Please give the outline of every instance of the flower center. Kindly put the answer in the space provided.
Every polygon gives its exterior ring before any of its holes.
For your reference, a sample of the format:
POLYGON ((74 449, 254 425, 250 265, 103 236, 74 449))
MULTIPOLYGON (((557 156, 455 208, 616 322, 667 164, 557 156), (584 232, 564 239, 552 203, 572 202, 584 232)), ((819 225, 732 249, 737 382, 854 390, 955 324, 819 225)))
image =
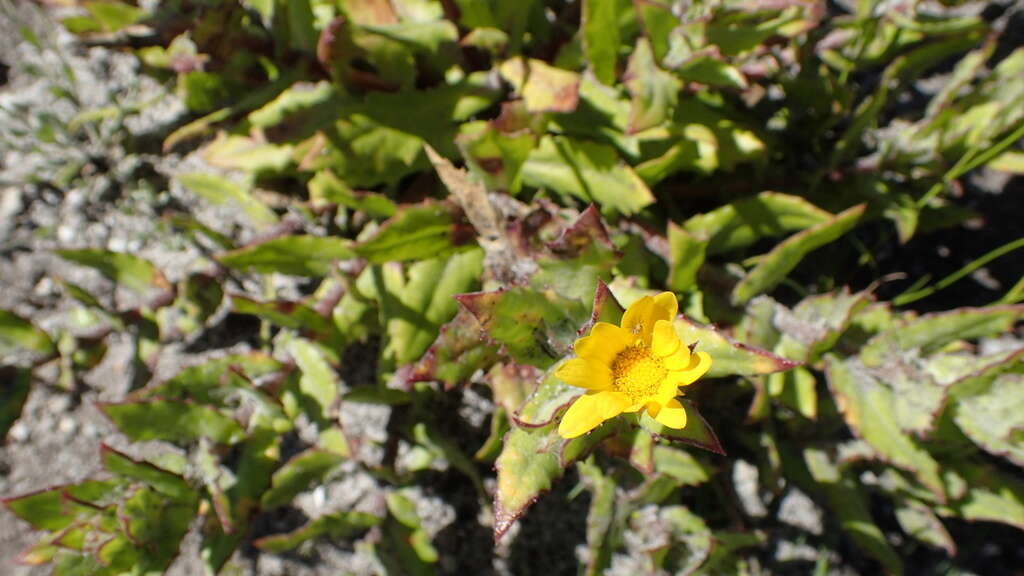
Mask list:
POLYGON ((661 359, 651 353, 650 347, 639 345, 628 347, 618 354, 612 363, 612 386, 614 390, 626 394, 634 405, 646 399, 654 396, 668 373, 661 359))

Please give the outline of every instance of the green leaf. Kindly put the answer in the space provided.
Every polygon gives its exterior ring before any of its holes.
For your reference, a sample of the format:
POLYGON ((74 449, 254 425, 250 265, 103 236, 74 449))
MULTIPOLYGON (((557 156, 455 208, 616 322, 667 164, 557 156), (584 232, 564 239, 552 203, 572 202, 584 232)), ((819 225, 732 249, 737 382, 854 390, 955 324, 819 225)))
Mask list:
POLYGON ((508 418, 506 409, 499 405, 496 408, 491 418, 489 434, 487 438, 473 456, 474 460, 481 462, 493 463, 500 453, 502 446, 503 438, 510 428, 509 418, 508 418))
POLYGON ((281 327, 303 331, 313 336, 315 340, 332 349, 339 350, 344 348, 345 341, 332 321, 306 305, 301 303, 281 300, 264 302, 259 301, 237 294, 231 294, 233 310, 240 314, 250 314, 264 319, 281 327))
POLYGON ((409 393, 401 390, 376 386, 359 386, 344 395, 343 400, 350 403, 372 404, 376 405, 397 406, 407 405, 412 402, 412 398, 409 393))
POLYGON ((206 537, 203 544, 203 548, 217 548, 214 552, 218 557, 225 548, 234 548, 237 544, 237 539, 229 535, 238 532, 236 528, 236 519, 241 520, 241 510, 232 506, 233 502, 227 494, 237 479, 221 462, 221 458, 214 452, 215 447, 211 442, 199 442, 194 452, 192 472, 202 483, 212 512, 205 527, 206 537))
POLYGON ((461 45, 465 47, 472 47, 490 54, 493 58, 499 56, 505 52, 509 42, 508 34, 499 29, 491 27, 481 27, 472 29, 461 41, 461 45))
POLYGON ((580 78, 576 73, 551 66, 543 61, 534 59, 514 58, 501 63, 498 67, 501 74, 515 89, 525 102, 528 112, 570 112, 575 110, 578 102, 580 78))
POLYGON ((344 182, 328 170, 321 170, 310 180, 308 186, 310 199, 314 205, 327 202, 341 205, 351 209, 363 212, 372 217, 388 218, 394 215, 398 209, 395 203, 384 195, 368 192, 357 192, 348 187, 344 182))
POLYGON ((925 315, 900 326, 877 335, 868 342, 861 351, 861 358, 867 366, 878 366, 891 354, 917 349, 923 354, 929 354, 956 340, 965 340, 1004 333, 1024 316, 1024 305, 977 308, 966 307, 946 312, 925 315))
POLYGON ((350 456, 351 452, 350 443, 340 426, 336 426, 322 431, 317 441, 317 446, 324 450, 346 458, 350 456))
POLYGON ((629 455, 629 462, 634 468, 646 476, 650 476, 655 474, 654 465, 654 456, 655 436, 644 431, 640 430, 635 430, 632 436, 629 455))
POLYGON ((289 0, 286 4, 286 15, 288 27, 288 38, 291 48, 301 52, 312 53, 316 50, 319 33, 315 26, 313 8, 311 0, 289 0))
POLYGON ((585 461, 577 464, 581 481, 592 493, 586 528, 586 539, 590 554, 589 560, 583 573, 587 576, 596 576, 602 574, 610 566, 612 551, 612 531, 616 510, 616 482, 612 477, 602 474, 601 469, 591 461, 585 461))
POLYGON ((360 512, 342 512, 318 517, 305 525, 291 532, 266 536, 256 539, 253 543, 258 549, 268 552, 279 554, 294 549, 304 542, 315 538, 326 537, 333 542, 348 541, 370 528, 380 524, 381 519, 377 516, 360 512))
POLYGON ((664 475, 671 478, 680 485, 689 486, 695 486, 710 480, 714 471, 707 465, 698 460, 687 451, 673 446, 655 445, 653 449, 653 457, 655 474, 664 475))
MULTIPOLYGON (((225 104, 231 96, 230 89, 225 76, 201 70, 192 70, 178 76, 178 92, 180 97, 190 112, 209 112, 225 104)), ((197 125, 196 130, 204 130, 206 126, 197 125)))
POLYGON ((854 228, 866 209, 866 205, 861 204, 836 215, 831 221, 816 225, 792 236, 778 245, 761 259, 755 267, 735 287, 732 294, 732 300, 739 304, 745 303, 758 294, 769 290, 781 282, 792 269, 810 252, 834 241, 854 228))
POLYGON ((699 413, 693 403, 687 400, 680 400, 687 414, 686 426, 681 429, 669 428, 661 424, 647 414, 646 410, 642 410, 639 419, 639 423, 642 428, 659 438, 663 438, 670 441, 686 443, 724 456, 725 452, 713 430, 699 413))
POLYGON ((479 178, 488 190, 501 191, 517 194, 522 187, 522 167, 532 150, 536 147, 537 136, 528 130, 505 131, 501 128, 497 120, 489 122, 477 121, 462 124, 456 142, 462 155, 473 174, 479 178))
POLYGON ((565 298, 552 291, 538 291, 523 287, 514 287, 496 292, 465 294, 457 296, 458 301, 474 315, 489 338, 496 343, 504 347, 508 354, 518 362, 544 368, 551 366, 555 361, 567 355, 576 337, 577 331, 589 317, 589 310, 582 302, 565 298))
POLYGON ((708 245, 708 241, 700 239, 691 234, 684 229, 670 222, 667 236, 669 248, 669 256, 670 268, 668 284, 671 289, 676 292, 686 292, 696 287, 697 275, 705 260, 705 256, 708 245))
POLYGON ((140 293, 156 288, 163 290, 169 290, 170 286, 163 273, 151 263, 134 255, 101 250, 82 249, 80 250, 58 250, 57 254, 65 260, 94 269, 112 281, 140 293))
MULTIPOLYGON (((658 558, 652 559, 665 570, 675 574, 696 574, 708 560, 714 543, 712 534, 703 519, 681 506, 667 506, 658 509, 658 528, 669 532, 661 537, 668 537, 673 554, 665 555, 653 550, 648 553, 658 558)), ((641 524, 645 522, 644 518, 635 511, 630 518, 630 529, 639 532, 643 531, 641 524)))
POLYGON ((467 243, 473 241, 473 233, 461 220, 461 214, 449 204, 428 203, 404 208, 386 222, 371 237, 355 245, 355 253, 373 263, 382 263, 390 261, 407 261, 444 256, 466 247, 467 243))
POLYGON ((713 327, 700 324, 684 316, 681 316, 674 321, 674 329, 684 345, 695 346, 694 350, 707 352, 712 358, 712 365, 706 377, 718 377, 734 375, 761 375, 788 370, 800 364, 775 355, 770 352, 735 341, 713 327))
POLYGON ((553 291, 560 295, 586 302, 593 298, 600 285, 611 280, 611 273, 622 257, 612 240, 595 206, 591 205, 571 224, 563 229, 557 237, 546 245, 547 251, 538 253, 534 259, 538 268, 529 279, 529 284, 534 288, 553 291))
POLYGON ((30 369, 7 366, 1 366, 0 371, 0 444, 3 444, 9 430, 19 418, 30 391, 32 378, 30 369))
POLYGON ((387 334, 387 340, 383 353, 386 358, 392 358, 397 365, 405 365, 419 360, 437 337, 441 326, 455 316, 458 309, 457 295, 475 288, 483 271, 483 250, 473 249, 447 257, 416 262, 409 266, 406 278, 393 277, 394 281, 390 283, 385 280, 384 289, 381 293, 381 307, 387 334))
POLYGON ((344 461, 344 457, 338 454, 314 448, 311 448, 295 456, 287 462, 273 474, 270 488, 263 495, 261 502, 263 509, 270 510, 290 503, 294 497, 324 479, 327 475, 344 461))
POLYGON ((105 500, 118 486, 118 482, 108 481, 86 481, 78 485, 59 486, 2 500, 3 504, 15 515, 30 524, 33 528, 50 532, 56 532, 66 528, 78 520, 96 516, 102 512, 102 508, 97 504, 101 499, 105 500))
POLYGON ((781 402, 806 418, 813 420, 817 418, 818 410, 817 381, 812 372, 803 367, 798 367, 788 372, 771 374, 767 378, 767 385, 773 396, 777 396, 781 402))
POLYGON ((178 284, 177 297, 172 306, 160 308, 156 317, 160 334, 176 334, 191 335, 203 329, 220 308, 224 298, 222 281, 212 273, 197 272, 189 275, 178 284))
POLYGON ((230 390, 231 375, 241 374, 250 379, 268 375, 281 369, 281 364, 266 353, 254 352, 245 354, 230 355, 212 359, 201 364, 183 369, 165 382, 139 390, 133 394, 132 399, 189 399, 200 404, 223 403, 226 395, 230 390))
POLYGON ((207 226, 196 219, 190 216, 183 214, 171 214, 165 217, 173 227, 182 231, 195 241, 201 236, 204 237, 218 247, 225 250, 232 249, 234 245, 233 241, 228 237, 207 226))
POLYGON ((56 347, 47 333, 36 327, 32 323, 9 311, 0 309, 0 354, 7 354, 19 350, 25 350, 41 357, 50 357, 56 354, 56 347))
POLYGON ((586 391, 570 385, 558 379, 555 375, 558 368, 565 360, 561 360, 547 371, 533 390, 520 407, 513 407, 512 418, 519 427, 539 427, 549 425, 560 410, 567 407, 574 400, 586 391))
POLYGON ((921 370, 919 362, 907 355, 892 355, 884 365, 876 367, 865 367, 866 371, 892 392, 894 412, 902 430, 915 434, 920 437, 925 437, 933 432, 939 415, 946 401, 947 389, 930 378, 927 373, 921 370))
POLYGON ((1024 467, 1024 392, 1024 375, 1010 373, 991 378, 983 393, 957 396, 953 409, 953 420, 966 436, 989 453, 1006 458, 1019 466, 1024 467))
POLYGON ((587 61, 596 78, 606 85, 611 86, 615 84, 617 72, 616 68, 620 43, 620 18, 625 5, 619 0, 583 0, 582 5, 581 29, 583 51, 587 61))
POLYGON ((736 552, 745 548, 762 548, 767 545, 768 538, 764 533, 758 532, 734 531, 715 531, 714 536, 714 547, 709 558, 703 567, 710 572, 717 573, 737 574, 743 572, 747 565, 744 554, 736 552))
POLYGON ((648 185, 653 185, 681 171, 687 171, 708 176, 717 171, 734 171, 740 163, 763 162, 766 157, 766 145, 752 128, 743 127, 735 116, 730 115, 698 96, 681 95, 674 115, 672 131, 666 134, 652 130, 651 138, 658 138, 644 149, 643 161, 636 167, 636 171, 648 185))
POLYGON ((987 166, 994 170, 1020 175, 1024 175, 1024 152, 1009 150, 1001 154, 992 160, 987 166))
POLYGON ((382 25, 373 25, 365 24, 361 26, 362 30, 371 32, 399 42, 412 49, 416 52, 431 54, 436 54, 446 45, 451 45, 459 40, 459 33, 457 28, 452 22, 445 20, 424 21, 382 25))
POLYGON ((538 188, 549 188, 559 193, 576 197, 584 201, 597 203, 604 211, 629 215, 636 213, 654 202, 654 198, 647 186, 628 165, 623 162, 614 148, 594 142, 574 139, 561 136, 545 136, 538 147, 532 151, 522 169, 524 184, 538 188))
POLYGON ((945 500, 945 488, 939 474, 939 464, 918 442, 903 431, 895 409, 896 399, 892 390, 875 379, 855 357, 843 361, 830 354, 825 356, 826 373, 829 386, 839 408, 851 430, 873 447, 884 460, 911 473, 941 501, 945 500))
POLYGON ((551 488, 553 482, 560 478, 569 464, 581 457, 611 432, 615 424, 604 424, 592 433, 568 441, 558 435, 555 424, 531 429, 514 427, 506 434, 502 451, 495 464, 497 472, 497 486, 494 499, 494 534, 496 539, 500 538, 537 498, 543 492, 551 488))
POLYGON ((781 334, 774 322, 775 315, 781 306, 774 300, 767 296, 760 296, 755 298, 747 305, 742 318, 735 328, 734 334, 737 339, 765 349, 774 349, 781 339, 781 334))
POLYGON ((462 82, 427 90, 409 90, 392 93, 374 92, 358 99, 346 99, 330 110, 331 118, 340 118, 334 125, 326 129, 317 124, 310 127, 323 132, 328 146, 320 155, 306 157, 305 167, 315 171, 330 168, 351 187, 368 187, 383 184, 394 185, 408 175, 428 167, 423 151, 425 141, 446 156, 454 156, 457 152, 454 142, 459 123, 490 106, 499 94, 484 72, 469 74, 462 82))
MULTIPOLYGON (((15 515, 27 522, 36 530, 58 531, 72 524, 75 520, 74 511, 78 508, 74 502, 65 502, 60 489, 52 489, 3 500, 4 505, 15 515)), ((86 509, 87 513, 95 511, 86 509)))
POLYGON ((629 123, 629 133, 635 133, 659 126, 671 119, 678 100, 681 84, 675 76, 659 68, 654 58, 650 42, 641 36, 631 56, 624 79, 625 84, 632 98, 632 105, 629 123))
POLYGON ((242 4, 246 7, 254 11, 259 15, 263 25, 266 28, 271 28, 273 23, 276 5, 275 0, 243 0, 242 4))
POLYGON ((151 573, 162 573, 178 554, 180 542, 187 532, 195 516, 197 500, 187 503, 167 501, 163 496, 152 490, 144 488, 138 490, 118 507, 117 514, 124 526, 125 532, 137 546, 146 551, 140 556, 141 562, 135 568, 144 574, 151 573))
POLYGON ((780 307, 775 313, 775 324, 783 333, 785 337, 779 348, 787 357, 800 359, 806 362, 816 362, 819 356, 833 347, 840 336, 846 329, 854 316, 866 307, 871 299, 868 291, 852 293, 845 287, 841 290, 807 297, 798 304, 791 313, 780 307))
POLYGON ((162 147, 165 152, 170 151, 182 143, 209 134, 213 128, 237 115, 262 106, 280 94, 295 83, 304 73, 300 68, 286 71, 273 81, 245 95, 234 105, 218 109, 206 115, 187 123, 170 133, 165 139, 162 147))
POLYGON ((955 542, 940 520, 928 506, 915 500, 904 500, 895 508, 895 516, 903 532, 916 539, 937 548, 941 548, 951 557, 956 556, 956 547, 955 542))
POLYGON ((640 143, 637 136, 627 134, 631 109, 630 102, 615 88, 603 85, 590 75, 584 75, 579 88, 580 103, 576 110, 567 114, 555 114, 537 119, 524 114, 518 117, 517 125, 539 133, 543 132, 549 123, 555 131, 581 139, 591 140, 613 146, 631 160, 640 156, 640 143))
POLYGON ((478 369, 490 367, 498 359, 499 347, 480 338, 481 328, 479 322, 467 309, 460 307, 454 319, 440 327, 438 336, 407 377, 409 382, 422 381, 437 381, 443 383, 447 390, 466 382, 478 369))
POLYGON ((98 299, 87 290, 80 286, 63 279, 57 279, 61 286, 71 298, 86 307, 105 311, 105 307, 100 303, 98 299))
POLYGON ((101 447, 101 459, 104 467, 110 472, 116 475, 145 483, 158 492, 174 500, 182 502, 189 502, 194 500, 197 494, 183 477, 146 461, 137 461, 103 443, 101 447))
POLYGON ((676 72, 683 80, 697 82, 711 86, 744 90, 749 86, 742 72, 730 64, 709 55, 703 55, 689 60, 677 68, 676 72))
POLYGON ((177 443, 190 443, 205 437, 215 442, 230 444, 240 441, 244 436, 244 431, 237 421, 212 407, 178 401, 162 400, 103 404, 99 407, 128 439, 138 442, 153 440, 161 440, 177 443))
MULTIPOLYGON (((253 128, 281 130, 284 126, 303 122, 307 116, 317 117, 322 108, 333 102, 338 95, 338 90, 331 83, 324 81, 313 83, 302 80, 292 83, 247 115, 248 122, 253 128)), ((286 134, 291 135, 296 133, 289 130, 286 134)), ((301 130, 298 137, 307 133, 301 130)))
POLYGON ((507 414, 511 415, 517 412, 535 388, 541 377, 542 372, 532 366, 509 363, 496 363, 486 375, 486 380, 491 387, 494 399, 496 405, 503 408, 507 414))
POLYGON ((281 145, 263 142, 247 137, 235 135, 227 136, 222 133, 215 141, 207 145, 202 151, 203 158, 210 164, 216 167, 234 170, 242 170, 256 174, 285 172, 293 163, 294 148, 289 145, 281 145))
POLYGON ((888 542, 884 534, 876 525, 871 515, 869 501, 860 489, 858 482, 841 472, 827 454, 815 449, 807 448, 804 452, 804 458, 813 478, 818 484, 819 489, 824 492, 832 511, 842 527, 862 550, 879 562, 888 574, 903 574, 903 565, 900 557, 888 542))
MULTIPOLYGON (((150 568, 143 565, 148 563, 142 556, 142 550, 130 539, 128 535, 118 534, 99 547, 95 554, 95 558, 88 556, 80 556, 85 560, 83 569, 89 574, 94 574, 96 570, 106 567, 110 569, 112 574, 133 570, 145 571, 150 568)), ((161 573, 165 567, 155 566, 151 568, 156 573, 161 573)))
POLYGON ((350 241, 342 238, 299 235, 301 236, 283 236, 221 254, 217 258, 219 262, 227 267, 266 274, 275 272, 300 276, 321 277, 329 274, 336 261, 350 259, 356 257, 350 241))
POLYGON ((944 386, 950 386, 950 396, 954 397, 975 394, 987 388, 991 377, 1016 366, 1024 356, 1024 349, 1011 349, 991 354, 978 355, 959 350, 948 353, 936 354, 928 358, 923 370, 938 383, 944 386))
POLYGON ((418 576, 436 574, 432 565, 438 562, 438 553, 431 543, 412 502, 399 492, 389 492, 385 498, 389 514, 382 527, 383 535, 377 556, 384 568, 385 574, 397 576, 402 575, 418 576))
POLYGON ((1009 475, 990 465, 978 462, 947 462, 947 469, 956 473, 967 488, 964 496, 950 505, 950 510, 939 509, 940 512, 950 512, 969 521, 989 521, 998 522, 1024 529, 1024 483, 1016 476, 1009 475))
POLYGON ((100 32, 99 24, 96 19, 88 16, 68 16, 70 17, 60 19, 60 26, 65 27, 70 33, 79 35, 88 34, 95 32, 100 32))
POLYGON ((798 231, 830 221, 832 215, 799 197, 772 192, 763 192, 758 195, 733 202, 708 213, 695 216, 683 223, 683 228, 694 236, 708 241, 707 254, 712 255, 740 249, 751 245, 761 239, 781 236, 788 232, 798 231))
POLYGON ((223 494, 229 505, 229 518, 222 518, 221 510, 217 509, 217 500, 213 501, 216 514, 203 527, 200 555, 210 573, 215 574, 219 572, 246 535, 247 530, 235 528, 248 526, 249 519, 258 509, 260 499, 269 487, 272 472, 279 459, 281 438, 274 430, 260 429, 254 431, 242 444, 237 463, 234 467, 235 481, 223 494), (225 526, 219 523, 227 519, 225 526))
MULTIPOLYGON (((427 166, 422 154, 422 140, 418 137, 381 125, 362 115, 357 115, 338 122, 331 136, 329 154, 322 154, 322 161, 311 164, 309 168, 313 170, 332 169, 350 186, 367 187, 384 184, 392 186, 408 175, 421 170, 427 166)), ((407 102, 403 107, 407 109, 407 102)))
POLYGON ((323 356, 319 348, 309 341, 297 337, 289 343, 289 352, 302 373, 298 383, 298 389, 306 398, 310 399, 315 407, 315 411, 311 415, 316 422, 323 422, 329 420, 334 412, 337 399, 339 385, 336 374, 323 356))
POLYGON ((85 8, 105 32, 117 32, 135 23, 145 15, 145 11, 141 8, 117 1, 88 1, 83 3, 85 8))
MULTIPOLYGON (((53 543, 61 532, 52 536, 44 538, 20 554, 15 561, 19 564, 30 566, 38 566, 49 563, 54 562, 55 557, 63 550, 53 543)), ((68 32, 73 32, 70 28, 68 32)))
POLYGON ((673 30, 679 26, 680 20, 673 14, 670 3, 650 2, 634 4, 638 19, 650 40, 657 60, 661 62, 669 51, 670 35, 673 30))
POLYGON ((243 211, 257 228, 264 228, 277 223, 278 219, 276 214, 264 204, 252 196, 248 190, 240 185, 223 178, 209 174, 199 173, 180 174, 176 177, 177 181, 186 188, 214 205, 232 204, 243 211))

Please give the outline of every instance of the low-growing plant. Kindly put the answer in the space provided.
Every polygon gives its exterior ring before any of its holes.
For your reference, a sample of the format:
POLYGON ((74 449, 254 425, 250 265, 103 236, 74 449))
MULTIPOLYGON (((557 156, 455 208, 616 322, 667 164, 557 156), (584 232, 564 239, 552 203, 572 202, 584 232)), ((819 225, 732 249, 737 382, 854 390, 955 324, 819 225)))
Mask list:
POLYGON ((92 249, 58 251, 69 264, 95 269, 133 297, 109 301, 67 281, 62 285, 95 329, 88 337, 46 333, 13 312, 0 313, 0 351, 18 351, 4 371, 0 432, 12 425, 42 367, 57 363, 66 389, 102 360, 109 334, 130 335, 136 370, 128 397, 99 407, 129 442, 164 442, 181 448, 170 455, 136 457, 104 445, 98 478, 7 499, 7 508, 45 536, 21 560, 54 565, 55 574, 146 574, 166 571, 193 529, 208 573, 219 573, 241 547, 279 555, 322 539, 357 545, 388 575, 469 570, 432 540, 412 496, 441 466, 464 478, 497 542, 556 484, 575 481, 590 496, 579 572, 592 575, 625 565, 641 573, 768 573, 785 568, 776 548, 793 531, 778 516, 786 498, 804 493, 826 512, 823 531, 801 533, 820 572, 832 563, 895 574, 956 559, 980 540, 953 537, 963 522, 994 522, 1024 529, 1021 348, 1022 281, 993 298, 941 308, 934 296, 982 266, 1024 245, 1013 238, 941 279, 881 277, 910 265, 899 256, 976 216, 961 200, 964 177, 983 167, 1019 173, 1024 122, 1024 50, 1004 40, 1021 10, 993 2, 979 16, 916 2, 889 11, 884 3, 767 2, 299 0, 130 3, 86 2, 63 24, 85 41, 132 51, 153 78, 173 84, 191 115, 163 141, 165 151, 197 150, 213 169, 176 173, 175 184, 210 205, 229 206, 248 226, 241 232, 181 211, 166 219, 203 254, 186 270, 162 270, 136 255, 92 249), (325 512, 286 532, 253 531, 309 491, 356 473, 371 475, 386 495, 373 514, 357 508, 325 512), (164 346, 200 342, 231 322, 248 351, 214 354, 164 380, 151 376, 164 346), (387 407, 383 440, 353 434, 346 406, 387 407), (472 393, 487 399, 486 420, 474 423, 460 411, 472 393), (949 74, 940 88, 924 93, 921 80, 939 69, 949 74), (740 463, 755 470, 752 490, 740 486, 740 463), (740 493, 751 493, 764 511, 751 510, 740 493), (282 295, 274 279, 293 280, 282 295))

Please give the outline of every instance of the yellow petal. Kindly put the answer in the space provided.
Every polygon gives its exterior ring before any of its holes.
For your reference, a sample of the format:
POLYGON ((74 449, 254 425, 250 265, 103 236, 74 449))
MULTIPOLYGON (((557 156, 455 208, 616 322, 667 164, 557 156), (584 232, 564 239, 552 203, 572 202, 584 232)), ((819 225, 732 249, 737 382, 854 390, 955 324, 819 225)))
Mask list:
POLYGON ((627 407, 623 412, 628 413, 632 413, 637 412, 643 408, 647 405, 648 401, 647 399, 643 399, 638 402, 627 407))
POLYGON ((652 297, 648 296, 644 296, 630 305, 623 315, 621 323, 622 328, 638 338, 642 338, 645 328, 649 331, 654 327, 649 324, 649 320, 653 313, 654 307, 654 301, 652 297))
POLYGON ((654 297, 655 304, 659 311, 667 320, 672 321, 678 314, 678 301, 675 295, 671 292, 662 292, 654 297))
POLYGON ((596 391, 604 390, 610 388, 612 382, 611 371, 608 365, 590 359, 580 358, 572 358, 563 363, 555 372, 555 376, 570 385, 596 391))
POLYGON ((707 352, 699 351, 692 354, 690 364, 686 369, 687 372, 696 373, 698 378, 704 375, 710 368, 712 364, 712 358, 707 352))
POLYGON ((685 427, 687 422, 687 416, 686 411, 682 404, 676 399, 672 399, 661 407, 653 417, 660 423, 669 428, 677 429, 681 429, 685 427))
POLYGON ((674 329, 673 325, 670 321, 660 320, 655 323, 652 339, 652 350, 656 356, 665 357, 672 355, 680 348, 681 343, 674 329))
POLYGON ((678 385, 674 379, 670 378, 666 378, 666 380, 662 382, 655 397, 656 402, 660 405, 666 404, 668 402, 679 394, 678 385))
POLYGON ((672 371, 684 370, 691 364, 691 354, 689 348, 681 344, 672 354, 667 356, 662 359, 665 368, 672 371))
POLYGON ((622 413, 629 405, 629 398, 624 394, 620 392, 609 390, 605 390, 594 395, 594 401, 595 405, 602 415, 605 420, 615 417, 622 413))
POLYGON ((645 296, 633 303, 626 311, 622 319, 621 326, 635 336, 641 338, 645 345, 651 344, 654 327, 658 320, 673 320, 679 305, 671 293, 665 292, 655 297, 645 296))
POLYGON ((694 382, 704 375, 711 367, 712 359, 706 352, 700 351, 693 354, 691 357, 690 365, 685 369, 677 371, 670 371, 666 379, 674 383, 678 386, 685 386, 694 382))
POLYGON ((593 327, 589 335, 577 340, 574 346, 577 356, 610 365, 621 350, 633 343, 633 337, 624 329, 606 322, 598 322, 593 327))
POLYGON ((602 416, 594 407, 594 398, 597 394, 587 394, 578 398, 567 410, 559 423, 558 432, 563 438, 569 439, 577 437, 597 427, 603 420, 602 416))
POLYGON ((564 438, 571 439, 590 431, 600 425, 603 421, 618 415, 628 403, 628 399, 622 393, 611 391, 606 391, 595 393, 589 393, 577 399, 564 414, 559 424, 558 432, 564 438))

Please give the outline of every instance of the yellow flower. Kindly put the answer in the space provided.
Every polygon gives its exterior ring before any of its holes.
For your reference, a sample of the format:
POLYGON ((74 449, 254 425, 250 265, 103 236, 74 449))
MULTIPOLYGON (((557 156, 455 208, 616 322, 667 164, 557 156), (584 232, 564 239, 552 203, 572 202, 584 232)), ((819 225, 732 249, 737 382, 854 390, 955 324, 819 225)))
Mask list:
POLYGON ((564 438, 574 438, 592 430, 603 422, 625 412, 636 412, 645 408, 649 415, 668 428, 680 429, 686 426, 686 411, 677 399, 678 387, 691 384, 707 372, 711 365, 711 357, 705 352, 692 353, 679 339, 671 323, 678 313, 678 303, 673 293, 665 292, 653 297, 645 295, 627 309, 619 326, 604 322, 596 323, 588 336, 578 339, 574 346, 577 357, 567 361, 558 368, 555 375, 567 383, 587 390, 586 394, 580 397, 571 405, 562 418, 557 432, 564 438))

